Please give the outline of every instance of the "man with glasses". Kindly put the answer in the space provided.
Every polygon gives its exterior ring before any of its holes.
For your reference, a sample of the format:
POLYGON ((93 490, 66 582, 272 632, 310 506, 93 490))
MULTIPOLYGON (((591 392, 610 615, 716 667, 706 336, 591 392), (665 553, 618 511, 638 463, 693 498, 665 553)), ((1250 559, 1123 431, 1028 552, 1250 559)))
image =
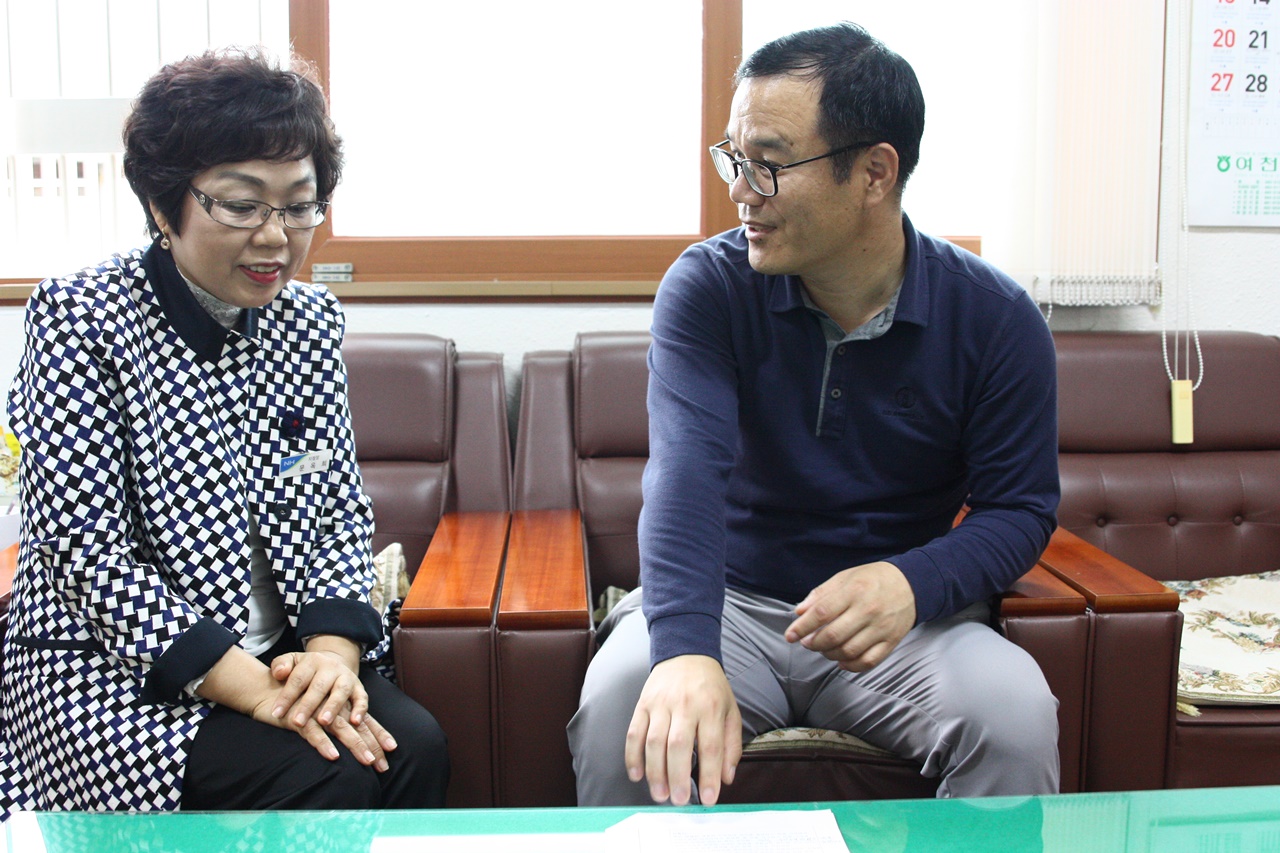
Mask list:
POLYGON ((1058 787, 1056 702, 1033 658, 991 628, 988 602, 1032 566, 1053 531, 1058 495, 1053 343, 1036 305, 1016 283, 977 257, 915 230, 900 206, 904 186, 917 161, 924 120, 923 96, 909 64, 853 24, 843 24, 789 35, 759 49, 741 65, 725 140, 710 149, 743 225, 688 249, 669 270, 655 299, 649 385, 650 449, 639 534, 642 588, 628 596, 607 619, 569 732, 581 804, 714 801, 733 778, 744 740, 776 728, 801 725, 844 731, 921 763, 943 797, 1051 793, 1058 787), (966 503, 971 511, 954 530, 951 523, 966 503))

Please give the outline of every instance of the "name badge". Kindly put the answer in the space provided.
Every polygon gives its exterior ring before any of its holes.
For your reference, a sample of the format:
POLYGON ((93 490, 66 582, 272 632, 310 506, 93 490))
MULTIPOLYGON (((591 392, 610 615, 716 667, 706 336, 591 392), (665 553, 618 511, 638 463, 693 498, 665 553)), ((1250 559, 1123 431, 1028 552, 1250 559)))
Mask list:
POLYGON ((311 473, 328 470, 332 461, 333 451, 328 449, 310 452, 285 458, 280 462, 278 474, 280 478, 289 478, 311 473))

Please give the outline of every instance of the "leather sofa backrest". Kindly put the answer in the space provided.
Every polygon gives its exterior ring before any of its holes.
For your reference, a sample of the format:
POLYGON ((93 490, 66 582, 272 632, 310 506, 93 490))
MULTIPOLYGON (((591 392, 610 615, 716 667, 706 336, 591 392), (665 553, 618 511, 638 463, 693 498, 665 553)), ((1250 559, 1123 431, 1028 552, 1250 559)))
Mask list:
MULTIPOLYGON (((1280 569, 1280 338, 1245 332, 1202 332, 1199 336, 1205 367, 1203 384, 1193 395, 1194 442, 1176 446, 1171 439, 1170 390, 1159 332, 1061 332, 1054 335, 1057 350, 1060 468, 1063 495, 1058 524, 1159 580, 1194 579, 1280 569)), ((1199 363, 1193 346, 1189 378, 1196 379, 1199 363)), ((1186 350, 1178 358, 1185 365, 1186 350)))
POLYGON ((373 553, 396 541, 402 545, 410 575, 416 572, 443 513, 458 510, 509 510, 510 456, 500 355, 455 352, 453 341, 426 334, 350 334, 346 336, 343 348, 356 450, 366 492, 372 500, 375 518, 373 553))
POLYGON ((572 351, 535 351, 524 355, 515 454, 512 506, 517 512, 575 508, 581 513, 587 562, 594 597, 610 585, 630 589, 638 584, 637 524, 641 505, 641 478, 648 455, 647 380, 648 333, 599 332, 578 334, 572 351))
POLYGON ((608 585, 634 589, 639 579, 637 524, 642 503, 641 478, 648 458, 647 355, 650 338, 647 333, 601 332, 578 334, 573 353, 573 425, 576 454, 576 487, 585 535, 593 591, 598 595, 608 585))
POLYGON ((453 434, 454 347, 451 341, 433 336, 400 334, 372 335, 349 334, 344 341, 343 354, 348 372, 349 396, 357 455, 366 492, 373 502, 375 518, 374 554, 393 541, 404 547, 407 567, 414 572, 419 564, 448 502, 450 457, 453 434))

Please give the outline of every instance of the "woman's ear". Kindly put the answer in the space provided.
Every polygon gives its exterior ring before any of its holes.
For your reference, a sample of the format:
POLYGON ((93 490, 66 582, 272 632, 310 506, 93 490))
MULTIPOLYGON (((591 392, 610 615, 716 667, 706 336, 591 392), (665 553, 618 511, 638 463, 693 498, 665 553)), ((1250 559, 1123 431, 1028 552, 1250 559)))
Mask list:
POLYGON ((896 149, 887 142, 881 142, 868 149, 860 160, 864 178, 866 182, 868 203, 878 203, 887 198, 896 197, 899 159, 896 149))
POLYGON ((159 232, 160 232, 160 247, 165 250, 171 250, 172 248, 170 223, 164 215, 157 208, 153 202, 148 202, 148 207, 159 232))
POLYGON ((170 231, 170 224, 164 215, 157 207, 154 202, 148 201, 148 207, 159 231, 167 237, 170 231))

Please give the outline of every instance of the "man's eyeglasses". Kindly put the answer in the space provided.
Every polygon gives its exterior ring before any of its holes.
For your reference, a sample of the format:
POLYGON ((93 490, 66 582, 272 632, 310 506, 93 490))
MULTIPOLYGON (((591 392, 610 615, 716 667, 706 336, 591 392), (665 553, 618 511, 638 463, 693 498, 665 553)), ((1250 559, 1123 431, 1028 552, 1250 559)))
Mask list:
POLYGON ((728 139, 709 148, 717 172, 726 183, 732 184, 736 179, 740 171, 744 174, 750 187, 757 193, 765 197, 774 197, 777 193, 777 172, 824 159, 852 150, 869 147, 878 143, 868 141, 855 143, 833 150, 821 155, 782 165, 772 165, 757 160, 736 158, 724 147, 730 144, 728 139))
POLYGON ((309 230, 324 222, 329 203, 320 201, 300 202, 277 208, 264 202, 244 199, 222 200, 214 198, 190 186, 189 192, 214 221, 234 228, 251 229, 261 227, 273 213, 279 214, 285 227, 300 230, 309 230))

